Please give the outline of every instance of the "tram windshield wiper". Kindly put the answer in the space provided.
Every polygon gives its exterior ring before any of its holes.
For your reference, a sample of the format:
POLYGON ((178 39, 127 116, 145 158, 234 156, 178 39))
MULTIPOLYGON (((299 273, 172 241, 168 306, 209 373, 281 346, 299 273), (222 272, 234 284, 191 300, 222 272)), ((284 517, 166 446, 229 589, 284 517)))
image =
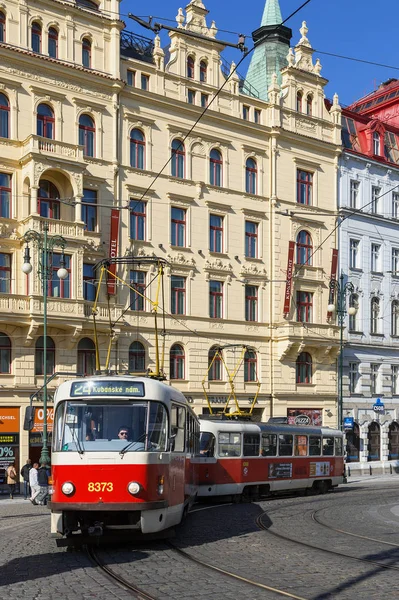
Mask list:
POLYGON ((73 427, 71 428, 72 436, 72 440, 73 438, 75 442, 78 449, 78 453, 81 455, 85 454, 84 453, 84 450, 80 442, 78 435, 77 436, 75 427, 73 427))
POLYGON ((125 453, 129 450, 129 448, 135 444, 140 444, 140 446, 142 445, 144 446, 136 449, 134 450, 137 451, 144 451, 146 447, 146 443, 145 442, 147 435, 148 434, 144 434, 141 436, 136 440, 130 442, 118 453, 123 457, 125 453))

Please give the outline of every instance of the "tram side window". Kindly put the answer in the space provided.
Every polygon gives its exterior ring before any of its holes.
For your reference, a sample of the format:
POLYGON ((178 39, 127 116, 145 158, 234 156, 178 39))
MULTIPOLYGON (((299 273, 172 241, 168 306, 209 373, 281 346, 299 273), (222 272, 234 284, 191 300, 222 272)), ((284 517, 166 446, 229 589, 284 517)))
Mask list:
POLYGON ((279 437, 279 456, 292 456, 293 452, 293 436, 288 434, 279 434, 278 439, 279 437))
POLYGON ((185 448, 185 420, 186 420, 184 407, 173 405, 171 413, 171 435, 172 437, 171 450, 177 452, 184 452, 185 448))
POLYGON ((277 456, 277 434, 262 434, 262 443, 261 456, 277 456))
POLYGON ((200 455, 204 457, 213 457, 215 452, 215 437, 212 433, 208 432, 201 432, 200 445, 200 455))
POLYGON ((307 456, 308 452, 308 437, 305 435, 296 435, 295 437, 295 441, 294 452, 295 456, 307 456))
POLYGON ((338 456, 343 456, 343 439, 340 437, 335 437, 335 455, 338 456))
POLYGON ((321 437, 317 436, 309 436, 309 456, 320 456, 321 454, 321 437))
POLYGON ((198 424, 196 420, 191 412, 187 411, 187 421, 186 428, 187 432, 186 447, 186 451, 194 455, 198 455, 200 450, 199 445, 199 435, 198 424))
POLYGON ((150 411, 148 429, 148 450, 153 451, 163 451, 166 449, 167 431, 167 417, 165 407, 157 402, 150 402, 150 411))
POLYGON ((259 453, 260 447, 260 439, 258 434, 244 433, 243 438, 243 456, 259 456, 260 452, 259 453))
POLYGON ((241 433, 225 433, 220 432, 218 440, 219 450, 219 456, 224 457, 237 457, 241 455, 241 433))
POLYGON ((323 437, 323 456, 330 456, 334 455, 334 438, 332 437, 323 437))

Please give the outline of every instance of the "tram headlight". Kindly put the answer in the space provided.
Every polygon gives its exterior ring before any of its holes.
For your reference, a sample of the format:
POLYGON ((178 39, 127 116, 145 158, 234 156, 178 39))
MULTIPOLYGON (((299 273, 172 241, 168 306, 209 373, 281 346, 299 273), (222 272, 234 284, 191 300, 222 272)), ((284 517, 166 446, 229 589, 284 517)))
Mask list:
POLYGON ((158 493, 159 495, 163 495, 164 491, 164 476, 159 476, 158 479, 158 493))
POLYGON ((69 495, 73 494, 75 490, 75 486, 70 482, 64 482, 61 487, 62 492, 66 495, 69 495))
POLYGON ((141 485, 137 482, 130 482, 127 487, 128 490, 130 494, 135 495, 136 495, 140 492, 141 488, 141 485))

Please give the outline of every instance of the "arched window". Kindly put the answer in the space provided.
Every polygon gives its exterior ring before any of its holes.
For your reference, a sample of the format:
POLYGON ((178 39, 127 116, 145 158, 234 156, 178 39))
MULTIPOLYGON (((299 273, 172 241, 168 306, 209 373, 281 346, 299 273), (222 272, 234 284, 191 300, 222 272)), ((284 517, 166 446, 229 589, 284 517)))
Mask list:
POLYGON ((193 57, 189 56, 187 59, 187 77, 193 79, 194 77, 194 61, 193 57))
POLYGON ((84 376, 93 375, 96 369, 96 365, 95 348, 94 342, 89 338, 84 338, 79 341, 77 355, 77 360, 78 372, 84 376))
POLYGON ((54 219, 60 219, 60 201, 59 203, 60 195, 58 189, 52 182, 45 180, 41 180, 39 184, 38 197, 38 212, 42 217, 54 219))
POLYGON ((302 92, 297 92, 296 101, 296 108, 297 112, 302 112, 302 104, 303 96, 302 92))
POLYGON ((313 248, 311 235, 306 231, 300 231, 297 237, 296 244, 297 242, 297 258, 296 263, 302 265, 312 265, 312 260, 313 248))
POLYGON ((48 31, 48 53, 50 57, 54 58, 58 58, 58 31, 54 27, 50 27, 48 31))
POLYGON ((399 302, 396 300, 394 300, 391 305, 391 335, 394 336, 398 336, 399 334, 399 302))
POLYGON ((354 423, 353 430, 347 431, 346 434, 347 445, 346 449, 347 453, 346 460, 348 462, 359 462, 360 446, 360 436, 359 425, 356 423, 354 423))
POLYGON ((185 148, 183 143, 180 139, 176 139, 172 141, 172 176, 180 178, 184 178, 185 172, 185 148))
POLYGON ((0 333, 0 373, 6 374, 11 372, 11 342, 9 337, 3 333, 0 333))
POLYGON ((374 132, 373 135, 373 151, 374 155, 380 155, 380 135, 378 132, 374 132))
POLYGON ((248 158, 246 162, 246 171, 245 190, 247 193, 256 194, 257 192, 257 165, 256 161, 252 158, 248 158))
POLYGON ((368 428, 368 461, 372 462, 373 461, 380 461, 380 456, 381 434, 380 425, 376 422, 371 422, 368 428))
POLYGON ((6 40, 6 19, 5 15, 1 10, 0 13, 0 42, 5 42, 6 40))
POLYGON ((398 422, 394 421, 389 425, 388 436, 388 449, 389 451, 388 460, 399 460, 399 426, 398 422))
POLYGON ((208 355, 208 381, 218 381, 222 380, 222 359, 220 354, 220 350, 216 345, 209 350, 208 355))
POLYGON ((312 112, 313 98, 311 94, 309 94, 306 99, 306 114, 310 116, 312 116, 312 112))
POLYGON ((44 350, 44 336, 38 337, 35 347, 35 375, 44 375, 44 358, 46 354, 46 375, 52 375, 55 370, 55 345, 53 339, 47 335, 46 344, 46 353, 44 350))
POLYGON ((222 173, 223 165, 222 156, 220 152, 216 149, 212 149, 210 155, 210 184, 217 186, 222 186, 222 173))
POLYGON ((306 352, 301 352, 298 357, 296 361, 296 384, 310 384, 312 381, 312 358, 310 354, 306 352))
POLYGON ((129 372, 139 372, 143 373, 145 370, 145 349, 142 343, 135 341, 130 345, 129 350, 129 372))
POLYGON ((207 64, 205 61, 201 61, 200 64, 200 81, 205 83, 206 81, 207 83, 207 64))
POLYGON ((9 120, 10 110, 9 101, 7 97, 2 93, 0 93, 0 137, 9 138, 9 120))
POLYGON ((51 107, 46 104, 42 103, 38 105, 37 112, 37 135, 46 138, 50 139, 54 139, 54 125, 55 121, 54 117, 54 113, 51 107))
POLYGON ((379 321, 380 303, 378 298, 374 297, 371 301, 371 308, 370 329, 370 333, 375 334, 379 332, 379 321))
POLYGON ((174 344, 170 351, 170 379, 179 379, 183 380, 185 377, 185 355, 183 347, 179 344, 174 344))
POLYGON ((42 28, 40 23, 35 22, 32 24, 31 33, 31 45, 33 52, 40 53, 41 53, 42 33, 42 28))
POLYGON ((145 169, 145 138, 143 133, 138 129, 132 129, 130 136, 130 166, 140 169, 145 169))
POLYGON ((91 41, 87 38, 83 38, 82 43, 82 63, 84 67, 91 68, 91 46, 92 48, 91 41))
POLYGON ((244 382, 253 382, 257 380, 257 357, 255 352, 251 350, 247 350, 244 356, 244 382))
POLYGON ((79 145, 84 146, 84 155, 91 157, 95 157, 95 127, 93 119, 87 114, 82 114, 79 119, 79 145))
POLYGON ((356 313, 352 315, 350 313, 349 316, 349 331, 357 331, 357 317, 359 305, 359 298, 357 294, 351 294, 349 300, 349 306, 352 307, 356 308, 356 313))

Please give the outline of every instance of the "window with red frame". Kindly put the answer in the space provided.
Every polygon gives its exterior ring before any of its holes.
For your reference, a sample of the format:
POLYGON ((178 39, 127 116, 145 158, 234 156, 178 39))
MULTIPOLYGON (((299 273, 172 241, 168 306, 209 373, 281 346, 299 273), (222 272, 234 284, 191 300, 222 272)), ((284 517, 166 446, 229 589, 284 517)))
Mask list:
POLYGON ((300 265, 312 265, 312 258, 313 250, 312 239, 310 235, 307 231, 300 231, 297 237, 297 258, 296 263, 300 265))
POLYGON ((135 341, 130 345, 129 350, 129 372, 139 372, 143 373, 145 370, 145 349, 142 343, 135 341))
POLYGON ((11 342, 9 337, 5 333, 0 333, 0 373, 7 374, 11 372, 11 342))
POLYGON ((9 124, 10 108, 9 101, 6 95, 0 92, 0 137, 9 138, 9 124))
POLYGON ((210 318, 223 318, 223 282, 217 281, 209 281, 209 304, 210 302, 209 310, 209 314, 210 318))
POLYGON ((211 252, 222 253, 223 251, 223 224, 224 220, 222 216, 216 215, 210 215, 210 243, 209 248, 211 252))
POLYGON ((38 337, 35 347, 35 375, 44 375, 44 367, 45 353, 46 355, 46 375, 52 375, 55 371, 55 343, 51 337, 47 336, 46 343, 46 354, 44 351, 44 336, 38 337))
POLYGON ((190 78, 194 78, 194 61, 193 57, 189 56, 187 59, 187 77, 190 78))
POLYGON ((171 246, 186 247, 186 210, 174 207, 172 207, 171 212, 171 246))
POLYGON ((205 61, 201 61, 200 64, 200 81, 203 82, 207 82, 207 64, 205 61))
POLYGON ((244 356, 244 382, 252 382, 257 381, 257 357, 255 351, 247 350, 244 356))
POLYGON ((221 153, 217 149, 212 149, 210 155, 210 184, 218 187, 222 186, 222 178, 223 162, 221 153))
POLYGON ((53 58, 57 58, 58 56, 58 32, 54 27, 50 27, 48 31, 48 52, 49 56, 53 58))
POLYGON ((11 183, 11 175, 4 173, 0 173, 0 217, 5 218, 11 218, 11 190, 12 192, 11 183))
POLYGON ((5 15, 1 10, 0 13, 0 42, 5 42, 6 40, 6 19, 5 15))
POLYGON ((297 202, 304 205, 312 205, 312 197, 313 177, 312 173, 297 169, 297 202))
POLYGON ((296 98, 296 108, 297 112, 302 112, 302 104, 303 96, 302 92, 298 92, 296 98))
POLYGON ((146 202, 140 202, 135 200, 131 200, 130 205, 131 206, 130 213, 130 239, 140 241, 146 241, 146 209, 147 205, 146 202))
POLYGON ((304 291, 298 291, 296 300, 297 310, 297 322, 308 323, 312 322, 313 297, 313 293, 308 292, 304 291))
POLYGON ((55 253, 54 253, 49 257, 50 275, 50 279, 48 283, 48 296, 67 299, 71 297, 71 256, 55 253), (61 267, 65 268, 68 272, 66 279, 59 279, 57 272, 61 267), (65 264, 61 264, 64 260, 65 264))
POLYGON ((251 321, 256 322, 258 319, 258 286, 246 285, 245 288, 245 321, 251 321))
POLYGON ((94 120, 88 114, 82 114, 79 119, 79 145, 83 145, 84 149, 83 151, 85 156, 91 157, 95 157, 95 127, 94 120))
POLYGON ((3 293, 7 294, 11 293, 11 255, 4 253, 0 253, 0 293, 3 293))
POLYGON ((52 182, 45 180, 41 180, 39 184, 38 197, 38 212, 42 217, 60 220, 60 195, 57 188, 52 182))
POLYGON ((257 194, 257 165, 255 160, 249 157, 246 162, 246 166, 245 170, 246 174, 245 185, 245 192, 253 194, 257 194))
POLYGON ((77 356, 77 362, 78 372, 86 376, 93 375, 96 369, 95 346, 93 341, 89 338, 84 338, 79 341, 78 345, 77 356))
POLYGON ((313 98, 311 95, 308 95, 306 101, 306 112, 308 116, 312 116, 313 98))
POLYGON ((90 40, 86 38, 85 37, 82 41, 82 65, 87 68, 91 68, 91 51, 92 45, 90 40))
POLYGON ((311 384, 312 380, 312 358, 310 354, 306 352, 301 352, 298 357, 296 361, 296 384, 311 384))
POLYGON ((145 169, 145 137, 142 131, 138 129, 132 129, 130 136, 130 165, 135 168, 141 169, 145 169))
POLYGON ((40 103, 37 109, 37 135, 49 139, 54 139, 54 125, 55 121, 54 117, 54 113, 51 107, 48 104, 40 103))
POLYGON ((248 258, 258 258, 258 223, 250 221, 245 221, 245 256, 248 258))
POLYGON ((186 278, 181 276, 171 275, 171 313, 178 315, 186 315, 186 278))
POLYGON ((172 176, 180 178, 184 178, 185 174, 185 148, 183 143, 180 139, 176 139, 172 141, 171 154, 172 154, 171 163, 171 172, 172 176))
POLYGON ((219 347, 214 346, 209 350, 208 355, 208 381, 218 381, 222 380, 222 358, 220 354, 221 351, 219 347))
POLYGON ((179 344, 174 344, 170 351, 170 379, 179 380, 183 380, 185 377, 185 355, 183 347, 179 344))
POLYGON ((130 285, 132 289, 130 291, 130 310, 139 311, 145 311, 146 280, 146 273, 142 271, 134 270, 130 270, 130 285))
POLYGON ((31 43, 32 51, 37 53, 41 53, 42 33, 42 28, 40 24, 36 22, 35 21, 32 25, 31 32, 31 43))

